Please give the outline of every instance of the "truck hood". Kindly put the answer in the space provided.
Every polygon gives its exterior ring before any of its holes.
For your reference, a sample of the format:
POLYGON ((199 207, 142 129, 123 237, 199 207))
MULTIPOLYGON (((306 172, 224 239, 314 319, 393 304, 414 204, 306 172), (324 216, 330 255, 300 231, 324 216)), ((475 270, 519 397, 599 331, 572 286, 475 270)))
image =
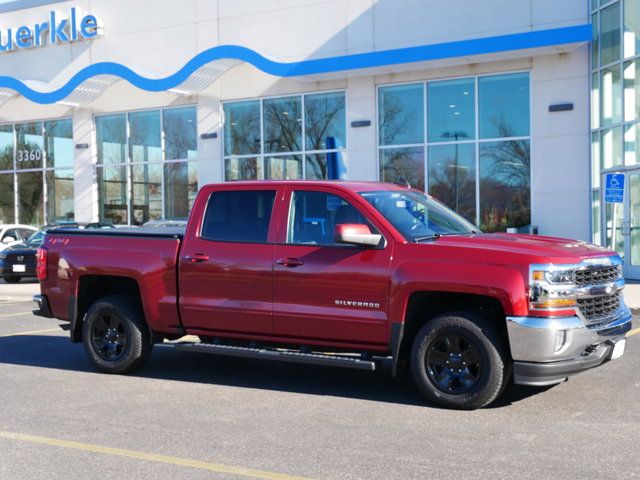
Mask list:
POLYGON ((616 254, 611 250, 582 241, 563 238, 532 235, 495 233, 491 234, 457 235, 439 237, 435 242, 443 247, 449 247, 466 248, 502 254, 510 257, 514 255, 523 256, 529 261, 533 261, 553 263, 578 263, 586 258, 609 256, 616 254))

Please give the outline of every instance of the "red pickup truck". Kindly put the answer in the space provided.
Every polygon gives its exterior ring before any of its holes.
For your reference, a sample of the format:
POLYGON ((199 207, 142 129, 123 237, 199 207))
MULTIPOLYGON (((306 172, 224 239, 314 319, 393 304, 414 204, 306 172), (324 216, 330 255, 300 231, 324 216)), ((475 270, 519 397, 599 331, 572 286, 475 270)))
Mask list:
POLYGON ((512 378, 516 384, 550 385, 624 354, 625 334, 631 327, 631 314, 624 301, 620 258, 611 251, 580 241, 538 236, 507 234, 485 234, 431 197, 406 186, 369 182, 270 181, 215 184, 201 188, 185 229, 50 230, 38 252, 37 270, 42 293, 35 297, 39 315, 66 320, 72 342, 82 342, 97 368, 107 373, 125 373, 144 365, 155 343, 195 334, 201 342, 172 342, 175 348, 208 353, 372 370, 389 368, 393 376, 409 367, 418 387, 428 400, 450 408, 475 409, 495 401, 512 378))

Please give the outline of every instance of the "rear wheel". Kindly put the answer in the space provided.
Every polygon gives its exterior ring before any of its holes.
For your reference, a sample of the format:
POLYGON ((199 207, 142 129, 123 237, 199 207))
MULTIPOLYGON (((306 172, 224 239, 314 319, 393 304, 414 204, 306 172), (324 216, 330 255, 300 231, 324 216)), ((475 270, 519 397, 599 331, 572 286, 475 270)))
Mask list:
POLYGON ((129 297, 118 295, 112 295, 103 298, 94 303, 89 309, 83 323, 83 342, 87 353, 98 369, 106 373, 127 373, 141 367, 147 360, 153 347, 153 341, 145 322, 143 313, 137 303, 129 297))
POLYGON ((19 283, 21 280, 21 278, 16 276, 4 276, 3 278, 6 283, 19 283))
POLYGON ((471 312, 454 312, 435 317, 426 323, 414 339, 411 356, 411 366, 414 379, 419 389, 428 400, 448 408, 461 409, 474 409, 483 407, 494 401, 503 391, 508 381, 510 373, 510 362, 505 352, 504 343, 494 325, 483 317, 471 312))

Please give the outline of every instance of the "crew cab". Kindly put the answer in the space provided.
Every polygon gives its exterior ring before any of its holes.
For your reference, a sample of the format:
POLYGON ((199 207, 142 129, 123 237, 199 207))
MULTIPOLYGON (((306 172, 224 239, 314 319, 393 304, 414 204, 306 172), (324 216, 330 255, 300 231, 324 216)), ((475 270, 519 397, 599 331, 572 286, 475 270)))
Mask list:
POLYGON ((108 373, 127 373, 145 364, 155 343, 195 334, 201 341, 170 342, 173 348, 207 353, 372 370, 389 369, 393 376, 409 368, 417 386, 428 400, 449 408, 474 409, 493 403, 511 380, 520 385, 550 385, 564 381, 569 376, 622 356, 625 346, 625 333, 631 329, 631 312, 624 302, 620 257, 608 250, 580 241, 539 236, 497 233, 487 235, 428 195, 406 186, 376 182, 266 181, 206 185, 200 190, 185 229, 171 228, 49 231, 38 253, 37 272, 41 287, 36 314, 63 320, 73 342, 81 342, 98 369, 108 373))

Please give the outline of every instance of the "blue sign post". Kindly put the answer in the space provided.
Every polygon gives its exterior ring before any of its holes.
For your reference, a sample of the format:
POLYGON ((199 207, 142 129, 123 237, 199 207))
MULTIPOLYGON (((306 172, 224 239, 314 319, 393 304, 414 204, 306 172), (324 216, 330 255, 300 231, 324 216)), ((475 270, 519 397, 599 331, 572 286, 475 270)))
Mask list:
POLYGON ((604 201, 607 203, 622 203, 624 198, 624 188, 625 178, 624 174, 620 173, 607 173, 605 176, 605 184, 604 201))

